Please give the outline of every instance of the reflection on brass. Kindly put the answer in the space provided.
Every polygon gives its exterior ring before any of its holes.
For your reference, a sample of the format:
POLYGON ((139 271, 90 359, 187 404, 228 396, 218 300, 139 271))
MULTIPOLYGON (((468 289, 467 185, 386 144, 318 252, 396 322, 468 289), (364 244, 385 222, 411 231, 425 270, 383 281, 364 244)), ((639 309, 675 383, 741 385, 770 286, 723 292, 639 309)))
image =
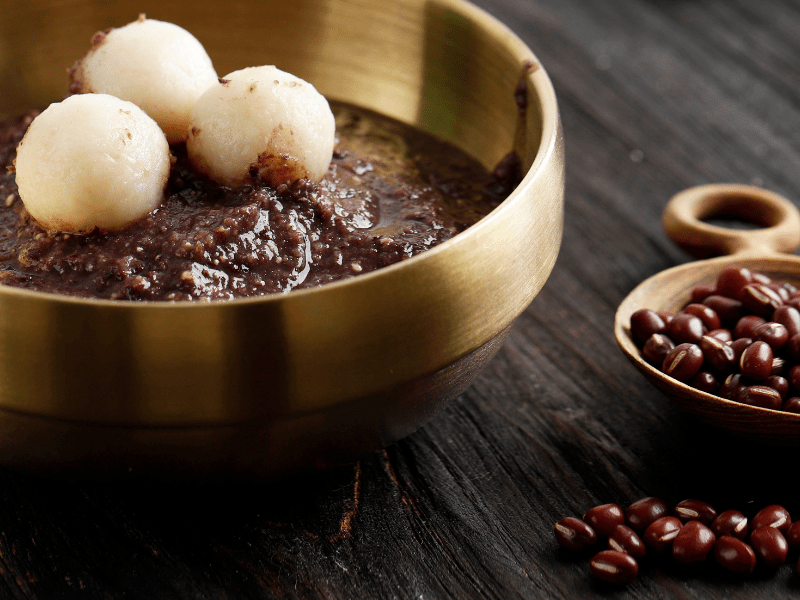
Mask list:
POLYGON ((70 0, 0 0, 0 63, 4 92, 0 97, 0 114, 8 115, 63 98, 67 87, 65 68, 85 52, 94 31, 131 22, 140 13, 181 25, 201 39, 220 74, 251 65, 272 64, 311 81, 326 96, 371 108, 446 137, 491 167, 516 143, 529 170, 521 186, 494 213, 461 235, 420 256, 355 279, 283 295, 215 303, 134 303, 77 300, 0 286, 0 462, 45 471, 110 476, 154 472, 194 476, 273 476, 348 459, 405 436, 466 385, 497 349, 510 324, 525 309, 550 275, 561 242, 565 161, 556 101, 549 79, 529 49, 491 16, 457 0, 297 0, 290 2, 196 0, 192 2, 70 0), (522 72, 528 100, 524 121, 513 96, 522 72))

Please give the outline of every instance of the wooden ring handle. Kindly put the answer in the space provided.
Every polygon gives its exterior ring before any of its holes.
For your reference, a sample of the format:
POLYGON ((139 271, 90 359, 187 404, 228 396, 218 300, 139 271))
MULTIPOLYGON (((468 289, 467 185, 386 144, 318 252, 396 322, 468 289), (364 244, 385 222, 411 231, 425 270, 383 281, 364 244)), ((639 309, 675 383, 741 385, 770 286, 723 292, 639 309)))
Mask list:
POLYGON ((662 222, 668 236, 682 249, 697 258, 736 254, 751 254, 766 255, 778 252, 793 253, 800 245, 800 212, 790 201, 778 194, 758 187, 735 184, 710 184, 690 188, 675 195, 667 205, 663 213, 662 222), (716 217, 726 217, 757 225, 760 229, 748 230, 731 229, 712 225, 702 221, 716 217))

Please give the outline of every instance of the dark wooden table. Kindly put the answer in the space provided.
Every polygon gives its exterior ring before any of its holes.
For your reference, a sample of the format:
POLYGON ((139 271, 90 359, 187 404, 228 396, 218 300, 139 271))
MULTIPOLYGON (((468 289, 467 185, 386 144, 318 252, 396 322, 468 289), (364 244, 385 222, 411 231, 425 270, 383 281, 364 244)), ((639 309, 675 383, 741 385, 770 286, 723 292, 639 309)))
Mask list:
POLYGON ((617 348, 611 329, 616 306, 640 280, 689 258, 670 244, 660 226, 661 208, 674 193, 692 185, 713 182, 756 183, 797 200, 800 189, 800 0, 477 0, 527 41, 551 75, 559 98, 567 146, 566 224, 561 255, 545 288, 518 321, 503 349, 467 392, 413 436, 350 467, 316 478, 270 485, 196 486, 51 482, 7 471, 0 472, 0 598, 585 598, 790 598, 800 593, 795 552, 783 569, 737 581, 712 568, 678 569, 669 560, 644 563, 638 580, 620 591, 591 580, 586 557, 573 558, 560 551, 552 536, 553 522, 603 502, 627 503, 654 494, 673 504, 685 498, 704 498, 721 510, 735 508, 751 513, 767 503, 781 503, 800 519, 800 500, 794 472, 798 452, 756 446, 707 428, 679 410, 643 379, 617 348))

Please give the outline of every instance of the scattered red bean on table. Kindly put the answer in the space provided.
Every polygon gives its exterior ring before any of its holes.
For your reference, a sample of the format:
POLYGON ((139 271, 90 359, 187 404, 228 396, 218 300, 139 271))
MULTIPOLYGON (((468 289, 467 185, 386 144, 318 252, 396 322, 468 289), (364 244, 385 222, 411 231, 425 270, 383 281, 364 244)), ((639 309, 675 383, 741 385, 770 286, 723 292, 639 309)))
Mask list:
POLYGON ((768 526, 763 526, 753 531, 750 537, 750 544, 756 555, 768 568, 775 569, 779 567, 785 563, 788 552, 788 545, 785 538, 781 532, 776 528, 768 526))
MULTIPOLYGON (((768 505, 757 512, 750 520, 739 510, 727 510, 719 514, 709 503, 696 499, 685 499, 671 509, 662 499, 647 496, 632 503, 624 511, 618 504, 602 504, 587 510, 582 519, 567 517, 555 524, 554 534, 559 544, 572 552, 595 551, 589 565, 590 571, 596 578, 611 584, 626 585, 634 581, 639 572, 639 561, 663 559, 670 556, 676 563, 687 566, 713 562, 726 571, 741 576, 752 574, 759 565, 768 570, 778 569, 786 562, 790 549, 800 547, 800 521, 793 524, 789 512, 781 505, 768 505)), ((800 574, 800 560, 795 567, 800 574)))
POLYGON ((705 562, 716 541, 716 537, 713 532, 699 521, 692 520, 685 523, 673 540, 672 548, 674 560, 681 564, 687 565, 705 562))
POLYGON ((739 266, 729 266, 720 273, 715 284, 698 286, 692 290, 689 303, 677 314, 661 312, 646 308, 635 311, 630 317, 630 332, 645 361, 672 377, 702 391, 745 404, 800 414, 800 290, 790 282, 772 280, 767 276, 739 266))
POLYGON ((625 522, 625 517, 621 508, 615 504, 605 504, 593 508, 586 512, 583 517, 583 521, 590 525, 597 534, 601 536, 608 536, 612 534, 618 525, 623 525, 625 522))
POLYGON ((714 546, 714 553, 716 562, 723 568, 731 572, 739 574, 753 574, 757 563, 757 558, 753 548, 741 540, 729 535, 725 535, 717 540, 714 546))

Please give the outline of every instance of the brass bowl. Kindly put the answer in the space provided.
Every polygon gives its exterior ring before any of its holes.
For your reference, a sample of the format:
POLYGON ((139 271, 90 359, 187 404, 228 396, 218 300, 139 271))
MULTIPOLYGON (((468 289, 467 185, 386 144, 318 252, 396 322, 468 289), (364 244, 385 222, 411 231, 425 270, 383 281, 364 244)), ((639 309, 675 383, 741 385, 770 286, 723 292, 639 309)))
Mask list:
POLYGON ((496 211, 464 233, 423 255, 355 279, 288 294, 213 303, 135 303, 79 300, 0 286, 0 463, 51 474, 113 478, 139 475, 198 478, 270 478, 347 462, 409 434, 465 388, 498 349, 513 322, 542 287, 555 262, 562 235, 564 178, 563 144, 555 96, 550 81, 531 51, 503 25, 472 5, 456 0, 303 0, 288 2, 253 0, 173 2, 1 0, 0 68, 4 85, 0 114, 9 115, 62 98, 66 91, 65 68, 85 52, 94 31, 131 22, 139 13, 179 24, 200 38, 220 74, 251 65, 271 64, 311 81, 327 97, 371 108, 449 139, 490 167, 514 146, 521 153, 527 173, 522 183, 496 211), (527 95, 527 110, 520 111, 513 95, 520 80, 527 95))

